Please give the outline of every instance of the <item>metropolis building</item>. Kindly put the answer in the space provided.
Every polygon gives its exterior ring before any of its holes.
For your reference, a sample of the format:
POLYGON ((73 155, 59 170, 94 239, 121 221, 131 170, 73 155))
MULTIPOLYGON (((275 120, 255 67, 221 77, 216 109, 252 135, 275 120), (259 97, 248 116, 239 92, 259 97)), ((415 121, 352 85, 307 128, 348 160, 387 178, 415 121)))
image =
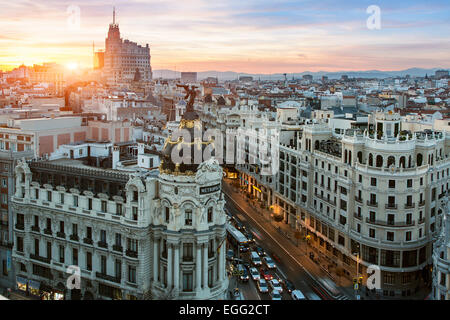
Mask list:
POLYGON ((150 61, 150 49, 148 44, 144 47, 134 42, 127 40, 122 40, 120 34, 119 26, 115 20, 115 10, 113 16, 113 22, 109 26, 108 36, 105 40, 104 67, 103 69, 107 85, 116 85, 133 81, 150 81, 152 78, 152 71, 150 61))
MULTIPOLYGON (((362 276, 367 279, 367 268, 374 265, 380 268, 380 286, 377 292, 384 297, 412 297, 425 282, 429 281, 429 272, 432 261, 432 246, 438 235, 443 219, 442 199, 449 188, 450 153, 450 137, 446 132, 429 130, 417 132, 402 131, 400 114, 389 112, 377 112, 369 115, 366 129, 335 130, 326 123, 307 123, 289 128, 283 124, 280 135, 279 170, 275 176, 263 176, 258 173, 258 163, 238 166, 240 185, 264 204, 288 226, 311 236, 310 244, 317 248, 320 256, 327 262, 330 270, 342 270, 350 277, 362 276)), ((245 126, 241 118, 240 124, 245 126)))
POLYGON ((444 211, 445 212, 444 221, 438 240, 434 243, 433 258, 433 287, 432 296, 434 300, 450 300, 450 212, 448 202, 448 195, 442 199, 444 211))
MULTIPOLYGON (((127 165, 130 161, 120 161, 119 147, 91 149, 91 158, 80 156, 78 151, 47 161, 22 161, 15 167, 16 187, 12 202, 14 221, 14 244, 12 256, 18 288, 54 298, 79 299, 226 299, 228 283, 225 267, 226 216, 223 209, 224 201, 221 190, 222 170, 214 157, 197 165, 178 164, 171 161, 171 150, 178 147, 183 141, 169 137, 161 154, 156 154, 144 145, 139 145, 138 163, 146 156, 148 165, 127 165), (69 275, 66 271, 69 266, 80 267, 81 282, 80 289, 66 287, 69 275), (107 165, 98 165, 94 154, 102 151, 112 153, 112 168, 107 165)), ((195 116, 190 119, 182 119, 180 126, 190 129, 202 124, 195 116)), ((188 146, 200 149, 211 142, 196 141, 188 146)))

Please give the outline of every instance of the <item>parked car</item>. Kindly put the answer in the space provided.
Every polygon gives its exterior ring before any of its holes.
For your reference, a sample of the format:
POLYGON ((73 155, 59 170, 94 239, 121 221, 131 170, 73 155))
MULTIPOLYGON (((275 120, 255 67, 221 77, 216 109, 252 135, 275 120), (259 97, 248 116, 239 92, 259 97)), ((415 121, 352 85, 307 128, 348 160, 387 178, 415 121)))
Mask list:
POLYGON ((260 274, 256 268, 252 267, 251 269, 250 267, 250 274, 253 280, 256 281, 260 280, 261 278, 260 274))
POLYGON ((266 270, 262 268, 261 267, 260 272, 261 278, 267 280, 265 281, 269 281, 273 279, 273 275, 272 275, 267 271, 269 270, 266 270))
POLYGON ((276 267, 275 263, 274 262, 270 257, 266 255, 267 256, 263 257, 263 260, 266 265, 269 269, 275 269, 276 267))
POLYGON ((279 291, 277 290, 272 290, 270 294, 272 300, 282 300, 282 297, 279 291))
POLYGON ((262 279, 260 279, 257 284, 258 289, 260 293, 266 293, 268 292, 268 288, 266 280, 262 279))
POLYGON ((303 293, 299 290, 294 290, 291 292, 291 296, 293 300, 306 300, 306 299, 303 293))
POLYGON ((283 291, 283 289, 281 284, 277 279, 273 279, 269 281, 269 286, 270 286, 272 290, 276 290, 280 293, 284 292, 283 291))

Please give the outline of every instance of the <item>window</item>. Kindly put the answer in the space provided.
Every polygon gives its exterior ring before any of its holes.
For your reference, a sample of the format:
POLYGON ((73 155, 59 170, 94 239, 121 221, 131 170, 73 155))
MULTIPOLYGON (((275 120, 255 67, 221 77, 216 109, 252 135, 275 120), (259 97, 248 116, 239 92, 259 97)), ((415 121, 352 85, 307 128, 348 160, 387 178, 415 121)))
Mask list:
POLYGON ((60 193, 60 204, 64 204, 64 199, 65 201, 64 195, 65 197, 64 193, 60 193))
POLYGON ((375 229, 370 228, 369 231, 369 237, 371 238, 375 238, 375 229))
POLYGON ((100 240, 102 243, 106 243, 106 230, 101 230, 100 233, 100 240))
POLYGON ((136 252, 138 251, 138 240, 134 239, 131 239, 129 237, 127 242, 128 248, 127 248, 129 251, 136 252))
POLYGON ((389 188, 395 188, 395 183, 396 185, 395 180, 389 180, 389 185, 388 183, 389 188))
POLYGON ((47 199, 50 203, 52 200, 52 191, 47 191, 47 199))
POLYGON ((92 198, 88 198, 88 210, 92 210, 92 198))
POLYGON ((135 221, 137 221, 138 217, 138 208, 135 206, 133 206, 132 209, 132 219, 135 221))
POLYGON ((39 191, 40 191, 37 187, 35 190, 35 199, 39 199, 39 191))
POLYGON ((387 240, 390 241, 394 241, 394 232, 387 232, 387 240))
POLYGON ((190 209, 186 209, 185 212, 185 225, 190 226, 192 225, 192 210, 190 209))
POLYGON ((191 272, 184 272, 183 275, 183 291, 188 292, 192 291, 193 289, 193 273, 191 272))
POLYGON ((375 178, 371 178, 371 186, 376 186, 377 184, 377 179, 375 178))
POLYGON ((34 254, 37 256, 39 256, 40 250, 39 251, 40 247, 39 239, 36 238, 34 241, 34 254))
POLYGON ((64 226, 64 221, 60 221, 60 228, 59 232, 63 234, 64 234, 64 229, 65 231, 64 226))
POLYGON ((117 259, 115 259, 115 276, 118 280, 119 279, 121 278, 122 268, 122 264, 121 260, 117 259))
POLYGON ((59 245, 59 261, 60 263, 64 263, 65 259, 65 247, 61 245, 59 245))
POLYGON ((395 280, 395 278, 393 274, 391 273, 385 273, 384 276, 384 283, 387 284, 394 284, 395 280))
POLYGON ((411 231, 409 231, 407 232, 406 233, 405 241, 411 241, 411 231))
POLYGON ((358 182, 361 183, 362 183, 362 175, 359 175, 358 182))
POLYGON ((72 235, 77 236, 78 234, 77 224, 72 224, 72 235))
POLYGON ((169 223, 170 219, 170 209, 167 207, 165 207, 165 222, 168 223, 169 223))
POLYGON ((73 248, 72 253, 72 264, 74 265, 78 265, 78 250, 77 248, 73 248))
POLYGON ((183 260, 186 261, 193 261, 193 244, 191 243, 184 243, 183 246, 183 260))
POLYGON ((128 281, 131 283, 136 283, 136 267, 132 266, 128 266, 128 281))
POLYGON ((78 196, 74 195, 73 198, 73 205, 74 207, 78 207, 78 196))
POLYGON ((107 270, 107 263, 106 256, 102 256, 104 255, 100 256, 100 265, 101 271, 99 271, 103 274, 106 274, 107 270))
POLYGON ((413 184, 413 180, 412 179, 408 179, 407 182, 407 188, 412 188, 413 184))
POLYGON ((208 223, 212 223, 213 219, 213 208, 211 207, 208 208, 207 217, 207 221, 208 223))
POLYGON ((122 215, 122 205, 121 203, 117 203, 116 206, 116 214, 118 215, 122 215))
POLYGON ((101 202, 101 211, 105 213, 107 212, 107 201, 103 200, 101 202))
POLYGON ((86 252, 86 269, 90 271, 92 271, 92 253, 90 252, 86 252))
POLYGON ((115 245, 121 247, 121 235, 120 233, 116 233, 115 236, 115 245))
POLYGON ((88 239, 92 239, 92 229, 91 227, 87 227, 86 230, 86 238, 88 239))
POLYGON ((17 243, 16 247, 18 252, 23 252, 23 238, 21 237, 17 237, 17 243))

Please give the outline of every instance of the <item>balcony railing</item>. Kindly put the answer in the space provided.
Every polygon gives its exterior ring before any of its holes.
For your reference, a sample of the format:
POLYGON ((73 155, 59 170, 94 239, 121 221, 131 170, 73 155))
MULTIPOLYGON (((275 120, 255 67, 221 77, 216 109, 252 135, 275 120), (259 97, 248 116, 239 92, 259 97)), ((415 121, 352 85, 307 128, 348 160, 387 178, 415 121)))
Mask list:
POLYGON ((406 203, 404 206, 405 209, 411 209, 415 208, 415 203, 406 203))
POLYGON ((46 229, 48 228, 44 229, 44 234, 48 235, 52 235, 52 230, 50 229, 46 229))
POLYGON ((112 248, 113 248, 113 251, 121 252, 123 251, 123 247, 121 245, 117 245, 115 243, 112 248))
POLYGON ((393 203, 389 203, 385 204, 385 209, 397 209, 397 204, 393 203))
POLYGON ((85 244, 89 244, 92 245, 93 244, 93 240, 90 238, 84 238, 83 241, 85 244))
POLYGON ((360 197, 355 196, 355 201, 360 202, 358 203, 362 203, 363 202, 362 198, 358 198, 360 197))
POLYGON ((19 230, 24 230, 24 224, 22 224, 16 223, 15 226, 16 229, 19 230))
POLYGON ((51 259, 49 258, 42 257, 38 255, 34 254, 30 254, 30 258, 34 260, 35 260, 49 264, 51 259))
POLYGON ((127 249, 126 251, 126 255, 133 258, 137 258, 138 256, 138 252, 130 250, 131 249, 127 249))
POLYGON ((425 201, 420 201, 422 202, 419 202, 418 206, 421 207, 423 207, 425 205, 425 201))
POLYGON ((113 282, 118 283, 122 282, 120 277, 111 276, 100 272, 96 272, 96 276, 97 278, 113 282))
POLYGON ((65 239, 66 237, 65 233, 63 232, 57 232, 57 235, 55 235, 59 238, 65 239))
POLYGON ((372 202, 368 200, 367 201, 367 205, 373 207, 378 207, 378 202, 372 202))
POLYGON ((354 213, 354 217, 360 220, 362 220, 362 216, 357 214, 358 213, 354 213))
POLYGON ((389 221, 373 220, 369 218, 366 218, 366 222, 370 224, 382 226, 391 227, 410 227, 415 225, 415 221, 414 220, 410 221, 399 222, 389 221))
POLYGON ((40 231, 40 230, 39 226, 32 226, 31 229, 34 233, 35 232, 39 233, 40 231))
POLYGON ((106 241, 98 241, 97 244, 99 247, 104 248, 108 248, 108 245, 106 241))
POLYGON ((75 241, 79 241, 79 239, 78 235, 74 234, 70 235, 70 240, 75 241))

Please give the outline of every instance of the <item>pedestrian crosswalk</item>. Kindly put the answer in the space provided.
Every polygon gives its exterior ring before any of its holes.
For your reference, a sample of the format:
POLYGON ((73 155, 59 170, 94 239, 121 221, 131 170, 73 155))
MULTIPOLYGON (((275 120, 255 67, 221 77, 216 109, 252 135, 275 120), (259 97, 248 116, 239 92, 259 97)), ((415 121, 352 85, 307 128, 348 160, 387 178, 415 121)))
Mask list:
POLYGON ((334 298, 337 300, 350 300, 347 296, 343 295, 340 295, 334 298))

